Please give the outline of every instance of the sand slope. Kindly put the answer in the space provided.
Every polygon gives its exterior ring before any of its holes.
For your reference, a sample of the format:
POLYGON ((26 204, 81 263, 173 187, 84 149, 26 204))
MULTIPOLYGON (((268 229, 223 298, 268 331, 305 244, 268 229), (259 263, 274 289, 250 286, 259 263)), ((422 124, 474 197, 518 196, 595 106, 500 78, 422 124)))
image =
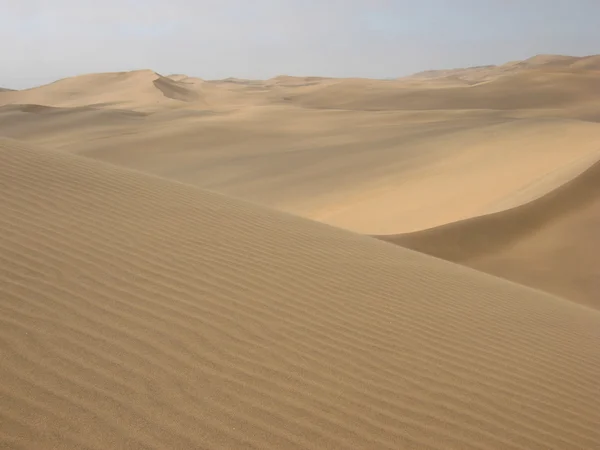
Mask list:
POLYGON ((382 236, 382 238, 419 251, 460 263, 525 284, 549 291, 567 298, 600 307, 600 161, 585 172, 540 198, 516 208, 493 214, 474 218, 419 232, 395 236, 382 236))
POLYGON ((31 148, 8 139, 0 143, 0 338, 0 446, 7 448, 101 449, 112 448, 197 448, 530 449, 590 449, 600 447, 600 392, 597 381, 600 370, 600 314, 588 308, 455 265, 372 239, 178 184, 66 154, 31 148))

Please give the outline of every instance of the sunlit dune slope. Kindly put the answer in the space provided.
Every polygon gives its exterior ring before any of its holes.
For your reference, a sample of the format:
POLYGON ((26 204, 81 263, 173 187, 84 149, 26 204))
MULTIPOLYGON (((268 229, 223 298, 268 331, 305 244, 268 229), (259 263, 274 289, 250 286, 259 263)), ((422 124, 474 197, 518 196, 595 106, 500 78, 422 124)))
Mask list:
POLYGON ((600 308, 600 161, 582 174, 540 198, 524 205, 498 213, 474 218, 411 234, 381 237, 403 246, 459 263, 563 296, 570 299, 600 308))
POLYGON ((465 268, 379 241, 187 186, 62 153, 36 149, 5 139, 0 145, 0 355, 0 446, 6 448, 100 449, 115 448, 222 448, 504 449, 591 449, 600 446, 600 392, 597 381, 600 370, 600 314, 588 308, 465 268))

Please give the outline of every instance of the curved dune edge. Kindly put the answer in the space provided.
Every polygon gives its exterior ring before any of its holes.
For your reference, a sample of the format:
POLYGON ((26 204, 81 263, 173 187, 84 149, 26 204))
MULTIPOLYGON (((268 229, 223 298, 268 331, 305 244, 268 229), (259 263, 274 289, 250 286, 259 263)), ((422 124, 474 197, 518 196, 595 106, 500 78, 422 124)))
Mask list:
POLYGON ((377 237, 383 240, 447 260, 456 262, 550 292, 595 307, 600 307, 600 238, 597 232, 600 228, 600 160, 584 172, 538 199, 511 209, 465 220, 413 233, 377 237))
POLYGON ((4 139, 0 143, 0 328, 2 363, 0 367, 0 448, 197 448, 534 449, 597 448, 600 444, 600 391, 596 383, 600 368, 600 314, 590 309, 470 269, 355 234, 183 185, 70 155, 35 149, 4 139))

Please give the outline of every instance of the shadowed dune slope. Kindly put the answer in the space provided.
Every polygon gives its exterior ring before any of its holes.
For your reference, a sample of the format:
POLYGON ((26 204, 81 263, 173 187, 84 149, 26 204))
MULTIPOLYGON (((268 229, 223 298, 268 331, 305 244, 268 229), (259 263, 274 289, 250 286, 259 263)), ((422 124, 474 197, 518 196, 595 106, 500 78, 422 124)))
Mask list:
POLYGON ((195 101, 200 99, 200 96, 198 92, 191 89, 183 83, 179 81, 165 77, 159 77, 153 81, 154 85, 167 97, 176 100, 187 102, 195 101))
POLYGON ((560 295, 573 300, 600 307, 600 207, 600 161, 581 174, 541 198, 515 208, 497 213, 465 220, 418 232, 381 238, 418 251, 456 262, 560 295))
POLYGON ((591 449, 600 447, 600 392, 597 381, 600 370, 600 314, 594 310, 478 272, 373 239, 186 186, 71 155, 34 149, 10 140, 0 142, 0 355, 0 447, 70 449, 145 448, 202 448, 525 449, 591 449))

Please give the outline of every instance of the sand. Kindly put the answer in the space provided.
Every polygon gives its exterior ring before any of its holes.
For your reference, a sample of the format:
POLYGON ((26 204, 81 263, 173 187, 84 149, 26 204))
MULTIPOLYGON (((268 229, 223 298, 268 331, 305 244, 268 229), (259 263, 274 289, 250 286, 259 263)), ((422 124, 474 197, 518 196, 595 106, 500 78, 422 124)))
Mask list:
POLYGON ((506 449, 595 448, 600 444, 600 391, 596 383, 600 364, 600 313, 577 304, 387 243, 191 187, 85 159, 4 140, 0 146, 2 191, 1 250, 2 364, 0 368, 2 445, 9 448, 356 448, 506 449))
POLYGON ((41 87, 19 91, 5 92, 5 102, 14 103, 69 107, 88 106, 143 110, 151 110, 177 105, 177 101, 186 101, 199 100, 199 93, 187 88, 184 83, 164 77, 150 70, 137 70, 139 71, 84 75, 60 80, 41 87))
POLYGON ((600 79, 593 63, 598 57, 576 58, 543 55, 521 62, 486 68, 486 80, 466 83, 453 76, 376 80, 281 76, 268 80, 206 80, 180 75, 163 76, 150 70, 78 76, 28 90, 0 93, 0 135, 53 149, 83 155, 190 184, 361 233, 375 235, 413 232, 517 206, 556 188, 560 183, 535 184, 585 160, 590 165, 600 158, 600 79))
POLYGON ((380 236, 385 240, 432 255, 462 264, 551 292, 595 307, 600 308, 600 242, 598 231, 600 227, 600 162, 596 162, 591 168, 545 195, 524 205, 493 214, 478 217, 418 232, 392 236, 380 236))
POLYGON ((162 75, 151 70, 83 75, 23 91, 0 91, 0 449, 202 448, 519 449, 600 449, 600 306, 596 295, 600 290, 600 77, 599 57, 538 56, 501 65, 427 72, 395 80, 279 76, 269 80, 207 80, 182 74, 162 75))

